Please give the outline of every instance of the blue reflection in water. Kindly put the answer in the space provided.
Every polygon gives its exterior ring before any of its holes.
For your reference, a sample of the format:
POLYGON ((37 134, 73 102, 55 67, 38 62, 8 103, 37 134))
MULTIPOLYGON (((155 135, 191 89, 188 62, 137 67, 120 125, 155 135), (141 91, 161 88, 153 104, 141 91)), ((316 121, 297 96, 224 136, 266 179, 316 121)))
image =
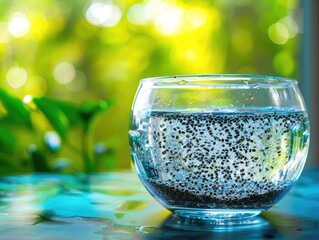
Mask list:
POLYGON ((89 217, 98 216, 101 214, 93 207, 95 206, 91 204, 91 199, 89 198, 87 194, 80 193, 78 194, 60 194, 47 200, 43 202, 43 208, 46 210, 52 211, 53 212, 57 215, 65 217, 71 217, 78 216, 89 217))

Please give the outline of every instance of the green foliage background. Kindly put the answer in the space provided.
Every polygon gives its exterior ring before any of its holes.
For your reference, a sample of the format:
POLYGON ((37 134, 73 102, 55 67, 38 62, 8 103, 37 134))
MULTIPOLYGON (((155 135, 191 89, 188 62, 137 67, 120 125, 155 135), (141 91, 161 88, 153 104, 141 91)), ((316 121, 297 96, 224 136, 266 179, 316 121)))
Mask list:
POLYGON ((104 171, 130 167, 130 158, 127 138, 128 122, 132 101, 140 79, 153 76, 187 74, 220 73, 254 73, 298 78, 299 37, 301 33, 299 0, 269 0, 265 1, 243 0, 212 0, 208 1, 196 0, 150 0, 140 1, 124 0, 102 1, 76 0, 0 0, 0 161, 2 174, 38 171, 54 171, 61 172, 104 171), (100 4, 98 10, 91 8, 96 3, 100 4), (93 20, 88 17, 90 12, 94 15, 93 20))

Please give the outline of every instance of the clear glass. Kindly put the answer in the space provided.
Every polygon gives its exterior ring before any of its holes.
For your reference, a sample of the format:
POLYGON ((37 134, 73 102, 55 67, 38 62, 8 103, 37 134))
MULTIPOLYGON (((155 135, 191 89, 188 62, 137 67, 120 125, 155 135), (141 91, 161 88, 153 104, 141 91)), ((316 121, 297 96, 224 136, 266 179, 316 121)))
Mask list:
POLYGON ((132 109, 131 122, 129 133, 131 155, 137 172, 142 182, 152 196, 166 208, 180 216, 200 219, 233 221, 254 216, 270 208, 284 196, 295 183, 304 167, 309 145, 309 124, 303 99, 295 80, 278 77, 255 75, 191 75, 151 78, 142 80, 136 94, 132 109))

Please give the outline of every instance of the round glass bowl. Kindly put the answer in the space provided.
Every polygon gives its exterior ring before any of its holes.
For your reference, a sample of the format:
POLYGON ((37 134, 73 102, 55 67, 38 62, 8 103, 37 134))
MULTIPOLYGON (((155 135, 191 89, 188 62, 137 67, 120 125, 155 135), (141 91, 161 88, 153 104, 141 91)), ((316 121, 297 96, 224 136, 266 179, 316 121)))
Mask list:
POLYGON ((286 194, 298 178, 303 168, 306 159, 309 143, 309 124, 303 99, 295 80, 278 77, 255 75, 190 75, 153 78, 142 80, 136 94, 132 109, 129 135, 131 152, 135 168, 142 182, 149 192, 166 208, 180 216, 200 219, 219 220, 224 219, 228 220, 241 219, 254 216, 271 207, 286 194))

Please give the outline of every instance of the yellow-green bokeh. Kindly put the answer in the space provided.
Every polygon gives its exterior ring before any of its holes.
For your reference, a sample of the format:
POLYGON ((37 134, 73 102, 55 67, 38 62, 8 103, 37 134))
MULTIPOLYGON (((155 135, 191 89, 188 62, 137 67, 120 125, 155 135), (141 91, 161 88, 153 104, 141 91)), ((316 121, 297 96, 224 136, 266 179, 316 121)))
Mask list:
MULTIPOLYGON (((10 93, 22 99, 26 96, 41 96, 78 103, 90 100, 107 99, 115 102, 112 108, 97 119, 92 138, 93 144, 102 142, 112 149, 116 168, 125 168, 130 166, 130 160, 127 136, 131 104, 140 79, 147 77, 166 75, 216 73, 254 73, 298 78, 298 62, 300 27, 299 0, 269 0, 265 1, 243 0, 212 0, 208 1, 158 0, 135 1, 131 0, 22 0, 2 0, 0 6, 0 87, 10 93)), ((70 158, 74 161, 79 161, 72 151, 63 148, 59 157, 70 158)), ((78 144, 79 129, 74 129, 69 135, 71 143, 78 144)), ((41 117, 37 116, 40 128, 51 130, 48 124, 42 122, 41 117)), ((32 141, 26 137, 20 141, 32 141)), ((0 114, 4 114, 0 103, 0 114)))

